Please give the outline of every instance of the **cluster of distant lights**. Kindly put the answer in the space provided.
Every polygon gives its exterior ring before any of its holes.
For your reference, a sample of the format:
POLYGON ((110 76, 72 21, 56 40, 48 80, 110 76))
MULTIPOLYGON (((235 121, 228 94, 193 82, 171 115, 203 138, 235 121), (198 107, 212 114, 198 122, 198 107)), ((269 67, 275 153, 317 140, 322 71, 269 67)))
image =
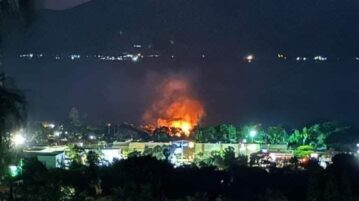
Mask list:
MULTIPOLYGON (((140 53, 137 53, 133 54, 124 52, 122 55, 103 55, 99 54, 95 55, 87 55, 83 57, 87 58, 94 58, 103 61, 128 61, 137 62, 145 58, 158 58, 161 56, 158 54, 154 54, 144 55, 140 53)), ((328 57, 323 56, 319 55, 317 55, 313 57, 309 57, 301 56, 295 57, 295 61, 300 62, 312 61, 319 62, 327 61, 328 57)), ((55 60, 62 60, 66 58, 67 58, 73 61, 81 59, 82 57, 80 54, 71 54, 67 56, 65 56, 55 55, 55 60)), ((18 56, 21 58, 28 59, 41 58, 45 55, 41 53, 37 54, 33 53, 29 53, 27 54, 22 54, 18 56)), ((249 54, 245 56, 242 59, 248 63, 251 63, 256 60, 256 56, 253 54, 249 54)), ((286 55, 280 53, 278 54, 277 55, 277 59, 282 60, 286 60, 288 59, 286 55)), ((205 54, 202 54, 200 58, 204 59, 207 57, 205 54)), ((359 62, 359 57, 355 57, 354 60, 358 62, 359 62)), ((172 54, 169 58, 173 59, 176 57, 172 54)))
MULTIPOLYGON (((321 56, 320 56, 316 56, 312 59, 315 61, 325 61, 329 58, 321 56)), ((298 57, 297 56, 296 61, 306 61, 310 59, 307 57, 298 57)), ((359 58, 356 58, 357 61, 359 58)))
POLYGON ((136 54, 127 54, 127 53, 121 56, 116 56, 100 55, 95 55, 95 59, 96 58, 100 60, 109 61, 131 61, 135 62, 140 61, 138 60, 145 57, 140 53, 136 54))
MULTIPOLYGON (((298 62, 304 61, 307 61, 312 60, 318 62, 327 61, 328 59, 327 57, 319 55, 312 57, 301 57, 299 56, 294 59, 298 62)), ((255 56, 253 54, 249 54, 243 58, 246 62, 250 63, 254 61, 255 60, 255 56)), ((284 55, 279 53, 277 56, 278 59, 283 60, 287 60, 287 56, 284 55)), ((359 57, 356 57, 355 60, 359 62, 359 57)))
MULTIPOLYGON (((64 131, 64 129, 63 125, 56 125, 53 123, 46 122, 42 122, 42 125, 44 128, 53 130, 53 137, 58 138, 65 135, 65 136, 69 134, 68 131, 64 131)), ((21 141, 22 139, 21 137, 24 135, 15 135, 14 142, 17 142, 14 144, 24 143, 21 141)), ((94 135, 92 134, 88 136, 89 141, 90 140, 95 140, 98 138, 94 135)), ((112 125, 109 123, 106 125, 109 127, 112 125)))
MULTIPOLYGON (((89 55, 83 56, 86 58, 93 58, 104 61, 127 61, 138 62, 139 60, 144 58, 145 56, 141 54, 142 53, 133 54, 125 53, 122 55, 100 55, 102 54, 94 55, 89 55)), ((65 56, 55 55, 55 60, 62 60, 66 58, 73 61, 78 60, 80 60, 82 57, 80 54, 70 54, 72 55, 65 56)), ((41 58, 45 55, 41 54, 38 54, 30 53, 28 54, 23 54, 19 55, 20 58, 27 59, 41 58)), ((146 56, 148 58, 157 58, 161 56, 158 54, 151 54, 146 56)))

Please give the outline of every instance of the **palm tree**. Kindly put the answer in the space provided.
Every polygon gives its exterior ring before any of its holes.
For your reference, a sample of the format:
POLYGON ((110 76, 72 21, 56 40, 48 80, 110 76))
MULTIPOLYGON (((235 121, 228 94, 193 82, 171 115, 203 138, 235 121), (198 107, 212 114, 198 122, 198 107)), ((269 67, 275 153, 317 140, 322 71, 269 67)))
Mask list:
POLYGON ((5 74, 0 72, 0 176, 4 172, 5 162, 4 157, 9 147, 9 132, 23 123, 26 117, 26 103, 25 98, 16 87, 12 79, 5 74))

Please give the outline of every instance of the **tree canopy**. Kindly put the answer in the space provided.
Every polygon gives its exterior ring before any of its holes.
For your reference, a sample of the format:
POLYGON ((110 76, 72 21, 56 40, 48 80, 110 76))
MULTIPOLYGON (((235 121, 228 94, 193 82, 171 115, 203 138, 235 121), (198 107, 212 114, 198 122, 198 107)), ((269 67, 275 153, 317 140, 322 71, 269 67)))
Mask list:
POLYGON ((18 90, 13 80, 4 73, 0 72, 0 175, 3 175, 4 171, 5 163, 5 157, 10 145, 10 132, 14 131, 14 129, 18 128, 25 122, 26 116, 26 101, 24 96, 20 90, 18 90))

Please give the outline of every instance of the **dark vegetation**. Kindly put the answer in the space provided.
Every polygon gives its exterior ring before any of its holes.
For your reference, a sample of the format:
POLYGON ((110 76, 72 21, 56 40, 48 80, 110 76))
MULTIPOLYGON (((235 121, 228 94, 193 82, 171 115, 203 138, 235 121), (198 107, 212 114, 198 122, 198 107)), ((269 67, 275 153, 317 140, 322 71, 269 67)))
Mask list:
POLYGON ((40 162, 32 159, 26 162, 23 170, 23 174, 19 179, 24 182, 16 187, 17 200, 41 200, 45 201, 66 200, 124 200, 128 201, 159 200, 196 200, 200 201, 211 200, 278 201, 338 201, 359 200, 358 188, 359 184, 359 168, 357 159, 350 155, 343 155, 333 157, 334 163, 324 170, 314 161, 309 161, 305 166, 305 170, 298 170, 290 168, 264 170, 260 168, 250 167, 243 165, 233 165, 224 170, 219 170, 214 167, 205 167, 201 168, 190 166, 175 168, 164 160, 158 160, 149 156, 139 157, 133 157, 126 160, 118 161, 108 167, 100 167, 90 161, 87 165, 74 167, 68 170, 60 169, 47 170, 40 162))

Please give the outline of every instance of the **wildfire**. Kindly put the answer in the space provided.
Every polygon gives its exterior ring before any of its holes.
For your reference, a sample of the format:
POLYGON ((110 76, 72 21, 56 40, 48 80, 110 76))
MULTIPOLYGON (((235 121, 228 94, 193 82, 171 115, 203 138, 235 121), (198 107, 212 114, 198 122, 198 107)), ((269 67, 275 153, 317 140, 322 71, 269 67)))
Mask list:
MULTIPOLYGON (((194 127, 197 126, 200 121, 203 117, 205 113, 202 103, 193 96, 189 87, 189 85, 185 80, 181 79, 175 79, 167 79, 157 88, 156 97, 149 110, 147 110, 145 114, 143 119, 148 123, 153 125, 154 123, 158 127, 178 128, 187 136, 189 136, 194 127)), ((181 135, 178 133, 169 133, 175 135, 181 135)))

